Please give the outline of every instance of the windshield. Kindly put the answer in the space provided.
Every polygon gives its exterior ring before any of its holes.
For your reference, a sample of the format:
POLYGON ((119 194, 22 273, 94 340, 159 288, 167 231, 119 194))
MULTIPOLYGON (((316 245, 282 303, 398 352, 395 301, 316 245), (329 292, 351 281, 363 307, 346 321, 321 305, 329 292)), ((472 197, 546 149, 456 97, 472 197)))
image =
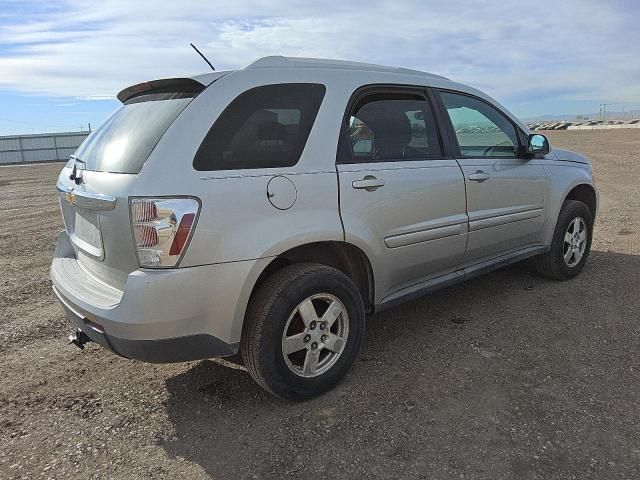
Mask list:
POLYGON ((164 133, 191 100, 192 96, 185 98, 181 95, 141 96, 130 100, 117 110, 107 121, 91 134, 87 138, 73 155, 83 162, 83 168, 87 170, 100 171, 116 173, 138 173, 153 149, 164 133))

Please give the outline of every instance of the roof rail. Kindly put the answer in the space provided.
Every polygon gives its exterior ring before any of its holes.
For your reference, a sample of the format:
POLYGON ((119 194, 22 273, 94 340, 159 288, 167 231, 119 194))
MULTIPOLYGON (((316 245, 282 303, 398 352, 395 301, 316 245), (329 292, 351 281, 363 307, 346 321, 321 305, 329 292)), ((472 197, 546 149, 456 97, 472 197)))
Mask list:
POLYGON ((267 56, 257 60, 245 67, 245 69, 276 68, 311 68, 334 69, 342 69, 396 73, 412 75, 426 76, 448 80, 448 78, 438 75, 426 72, 404 68, 393 67, 367 63, 328 59, 297 57, 273 56, 267 56))

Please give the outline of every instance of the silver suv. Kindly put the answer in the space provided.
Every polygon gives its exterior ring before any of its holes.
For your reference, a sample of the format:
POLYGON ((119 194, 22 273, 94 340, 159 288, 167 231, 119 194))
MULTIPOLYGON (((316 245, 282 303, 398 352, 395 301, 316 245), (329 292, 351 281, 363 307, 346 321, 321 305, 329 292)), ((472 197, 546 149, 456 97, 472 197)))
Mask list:
POLYGON ((553 148, 544 136, 532 133, 508 111, 482 92, 437 75, 405 69, 318 59, 266 57, 241 70, 152 81, 127 88, 117 95, 123 105, 97 130, 88 137, 61 172, 57 185, 66 229, 59 236, 51 271, 54 290, 75 325, 74 344, 94 341, 120 355, 149 362, 174 362, 240 354, 249 372, 262 387, 283 398, 306 399, 332 389, 353 364, 363 338, 366 315, 511 263, 533 257, 542 276, 565 281, 581 272, 589 253, 597 200, 590 162, 579 154, 553 148))

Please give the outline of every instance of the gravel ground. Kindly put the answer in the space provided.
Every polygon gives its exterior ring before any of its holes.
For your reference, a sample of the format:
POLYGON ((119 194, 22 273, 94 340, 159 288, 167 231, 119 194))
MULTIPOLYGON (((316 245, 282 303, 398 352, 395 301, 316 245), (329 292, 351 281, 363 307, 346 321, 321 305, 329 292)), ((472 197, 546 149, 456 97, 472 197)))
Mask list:
POLYGON ((61 164, 0 168, 0 434, 0 478, 124 478, 380 478, 571 478, 640 479, 640 330, 638 320, 640 301, 640 130, 550 132, 552 144, 587 153, 594 161, 601 202, 592 255, 581 276, 567 283, 555 283, 538 278, 524 265, 513 266, 399 307, 369 319, 366 340, 354 370, 338 388, 321 398, 296 405, 276 399, 262 392, 244 371, 218 360, 171 365, 149 365, 119 358, 92 344, 83 353, 66 343, 71 327, 51 292, 48 270, 56 234, 62 228, 53 186, 61 164))

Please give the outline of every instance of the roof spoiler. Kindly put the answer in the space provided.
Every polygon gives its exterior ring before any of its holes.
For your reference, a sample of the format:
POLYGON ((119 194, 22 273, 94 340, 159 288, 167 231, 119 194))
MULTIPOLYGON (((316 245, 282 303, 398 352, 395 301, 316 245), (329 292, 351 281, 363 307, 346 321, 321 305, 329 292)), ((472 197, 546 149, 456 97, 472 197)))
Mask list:
POLYGON ((164 79, 154 80, 133 85, 122 90, 117 95, 118 100, 124 103, 129 100, 138 96, 156 93, 184 93, 196 95, 206 88, 202 83, 190 78, 173 78, 171 79, 164 79))

